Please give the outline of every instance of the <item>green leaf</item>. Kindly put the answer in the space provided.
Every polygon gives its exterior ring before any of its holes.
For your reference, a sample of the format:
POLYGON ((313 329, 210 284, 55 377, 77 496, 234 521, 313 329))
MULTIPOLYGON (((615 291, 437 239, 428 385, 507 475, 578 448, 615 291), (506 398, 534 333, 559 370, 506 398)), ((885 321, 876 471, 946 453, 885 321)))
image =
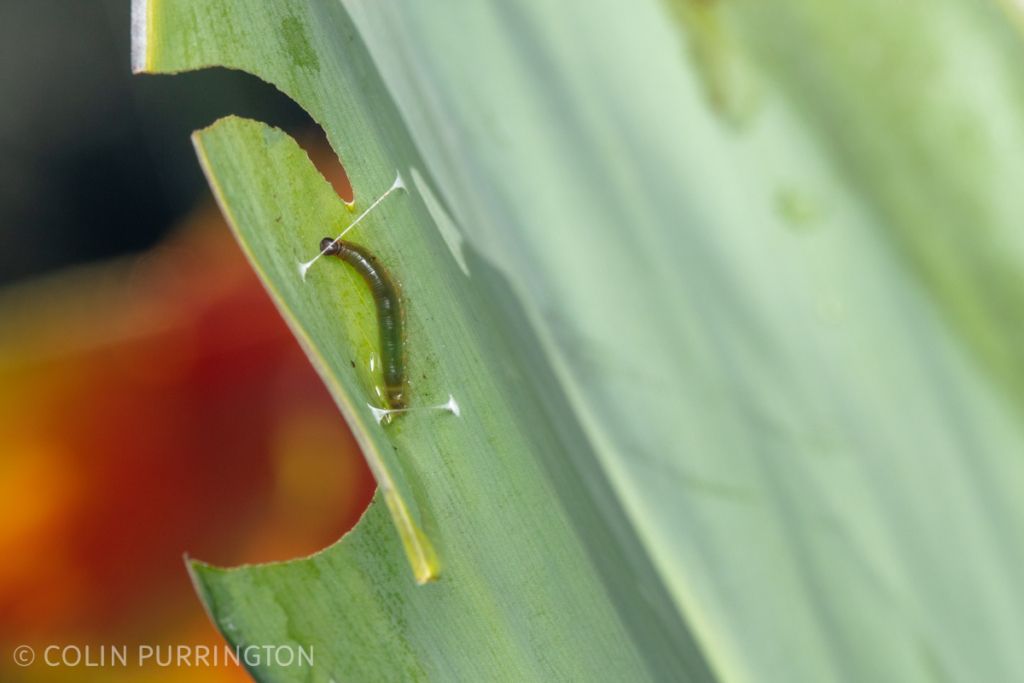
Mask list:
POLYGON ((194 578, 215 621, 232 643, 315 645, 315 669, 260 667, 260 680, 496 679, 529 680, 1015 680, 1024 670, 1024 591, 1016 577, 1024 563, 1024 360, 1024 230, 1024 85, 1018 75, 1024 55, 1010 5, 952 0, 765 3, 715 0, 455 3, 216 0, 137 1, 136 69, 169 72, 219 64, 252 72, 287 92, 320 122, 346 165, 361 212, 401 174, 409 191, 386 198, 350 236, 373 250, 401 283, 407 309, 413 403, 422 406, 456 397, 462 415, 414 411, 382 426, 373 420, 375 319, 365 288, 341 263, 318 261, 304 282, 296 267, 315 254, 317 242, 355 218, 286 135, 254 122, 230 118, 197 135, 200 159, 241 243, 359 437, 381 484, 379 497, 355 531, 318 556, 284 564, 224 570, 193 564, 194 578))
MULTIPOLYGON (((560 423, 571 415, 503 277, 468 245, 449 219, 362 46, 341 9, 295 5, 284 11, 234 7, 235 22, 223 22, 230 4, 204 2, 137 6, 147 26, 138 47, 146 71, 176 71, 218 62, 255 72, 303 103, 343 153, 356 200, 350 212, 289 136, 255 122, 229 118, 196 135, 196 146, 215 193, 242 246, 329 387, 363 447, 381 486, 378 498, 359 527, 336 546, 306 561, 223 572, 194 562, 193 577, 215 621, 230 641, 238 645, 296 643, 315 647, 315 680, 375 680, 381 677, 459 679, 502 671, 539 679, 556 674, 627 680, 642 677, 649 668, 705 671, 703 661, 643 551, 613 540, 623 516, 601 472, 575 473, 569 453, 593 462, 582 434, 565 434, 560 423), (383 426, 373 419, 374 374, 367 368, 376 343, 376 319, 366 287, 348 268, 324 258, 302 279, 298 265, 316 254, 320 237, 337 232, 391 185, 398 170, 411 191, 386 198, 349 237, 373 249, 401 283, 406 309, 413 404, 421 406, 456 398, 461 416, 432 412, 408 413, 383 426), (381 523, 380 502, 386 503, 399 534, 381 523), (414 574, 402 568, 400 537, 414 574), (265 36, 266 40, 231 41, 231 35, 265 36), (645 601, 634 601, 637 584, 645 585, 645 601), (172 43, 165 35, 197 38, 172 43), (422 589, 413 584, 437 579, 422 589)), ((296 667, 257 667, 252 673, 268 680, 303 679, 296 667)))

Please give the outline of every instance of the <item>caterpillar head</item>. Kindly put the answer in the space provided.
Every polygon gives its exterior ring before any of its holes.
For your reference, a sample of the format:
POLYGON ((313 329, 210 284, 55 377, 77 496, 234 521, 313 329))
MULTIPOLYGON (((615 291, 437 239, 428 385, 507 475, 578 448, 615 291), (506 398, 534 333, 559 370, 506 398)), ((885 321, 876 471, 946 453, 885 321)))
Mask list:
POLYGON ((335 255, 339 253, 341 248, 340 242, 330 237, 324 237, 320 243, 320 250, 325 255, 335 255))

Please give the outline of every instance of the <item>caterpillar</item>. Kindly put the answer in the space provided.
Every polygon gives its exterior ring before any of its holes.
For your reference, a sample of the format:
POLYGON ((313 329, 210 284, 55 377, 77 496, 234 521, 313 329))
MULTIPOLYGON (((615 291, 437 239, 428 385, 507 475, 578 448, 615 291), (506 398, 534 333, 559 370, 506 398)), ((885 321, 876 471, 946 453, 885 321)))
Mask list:
POLYGON ((380 351, 382 362, 383 382, 387 406, 393 410, 404 409, 406 405, 405 396, 404 315, 396 284, 379 262, 365 247, 326 236, 320 243, 322 255, 333 255, 351 265, 367 284, 375 301, 378 321, 380 351))

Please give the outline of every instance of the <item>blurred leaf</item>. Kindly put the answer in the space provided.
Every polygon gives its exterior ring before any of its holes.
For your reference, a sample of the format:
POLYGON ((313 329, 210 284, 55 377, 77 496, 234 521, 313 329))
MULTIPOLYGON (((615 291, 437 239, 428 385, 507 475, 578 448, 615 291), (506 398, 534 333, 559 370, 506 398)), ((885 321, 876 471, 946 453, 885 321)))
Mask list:
MULTIPOLYGON (((418 590, 397 567, 398 547, 377 505, 344 542, 307 561, 226 571, 197 566, 195 575, 215 618, 233 642, 316 644, 315 679, 410 678, 829 680, 1015 680, 1024 670, 1024 593, 1015 577, 1024 560, 1021 306, 1024 290, 1024 93, 1021 43, 1004 6, 956 0, 846 3, 677 0, 672 2, 360 3, 197 1, 139 4, 138 67, 159 72, 221 64, 257 73, 296 99, 323 125, 350 174, 360 211, 401 171, 412 191, 389 200, 351 235, 374 249, 402 282, 408 303, 415 403, 423 405, 456 395, 464 417, 419 412, 381 428, 370 419, 372 378, 364 369, 376 325, 367 296, 346 268, 321 262, 303 284, 295 267, 351 217, 288 138, 251 121, 223 121, 197 137, 208 176, 251 259, 364 443, 421 580, 433 547, 444 568, 440 582, 418 590)), ((258 671, 266 680, 292 680, 302 673, 258 671)))

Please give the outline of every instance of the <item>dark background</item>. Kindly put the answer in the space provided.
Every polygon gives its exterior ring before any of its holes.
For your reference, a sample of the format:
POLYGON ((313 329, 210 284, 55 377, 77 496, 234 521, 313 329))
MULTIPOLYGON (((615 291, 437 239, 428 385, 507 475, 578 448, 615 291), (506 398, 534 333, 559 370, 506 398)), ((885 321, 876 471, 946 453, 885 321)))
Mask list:
POLYGON ((190 133, 229 113, 247 116, 293 131, 313 126, 307 114, 279 91, 249 74, 220 69, 169 76, 132 75, 130 67, 130 0, 0 0, 0 285, 71 265, 143 250, 157 243, 187 212, 210 196, 189 140, 190 133))

